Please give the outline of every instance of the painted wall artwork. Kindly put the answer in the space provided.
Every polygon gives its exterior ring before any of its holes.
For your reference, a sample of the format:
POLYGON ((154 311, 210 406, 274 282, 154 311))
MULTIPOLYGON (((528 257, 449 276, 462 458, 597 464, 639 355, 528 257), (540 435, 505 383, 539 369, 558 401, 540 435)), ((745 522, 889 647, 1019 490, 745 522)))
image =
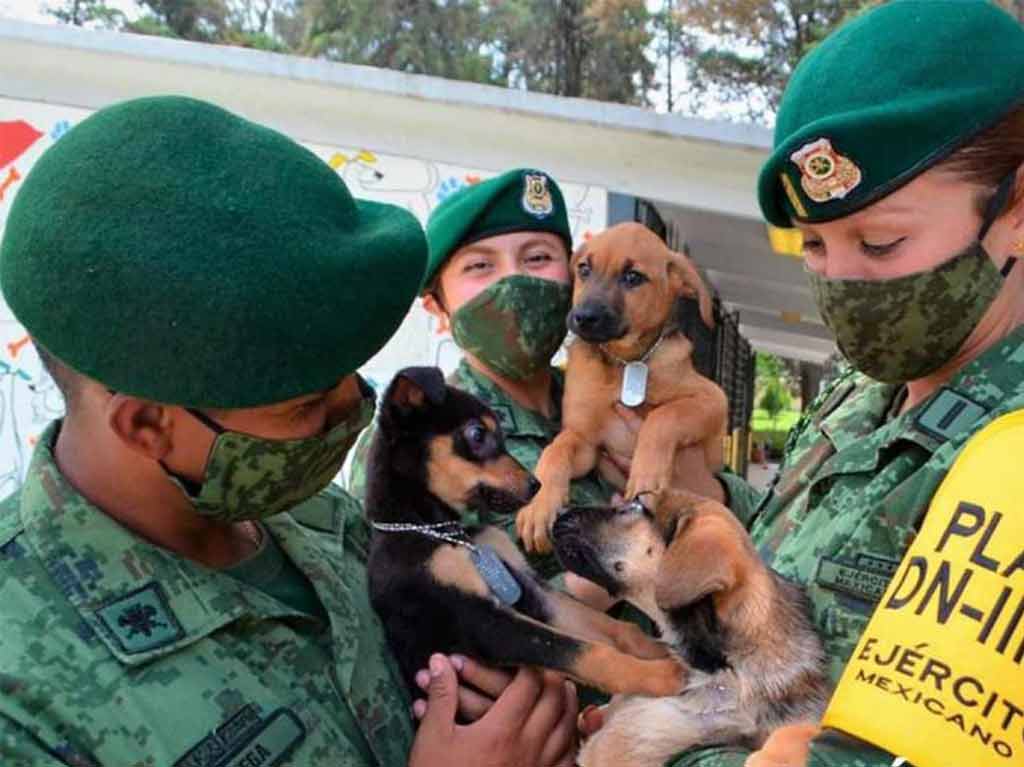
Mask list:
MULTIPOLYGON (((0 299, 0 499, 19 487, 36 441, 46 424, 63 413, 63 404, 55 386, 43 370, 27 334, 0 299)), ((470 168, 422 159, 383 154, 371 146, 339 147, 305 144, 340 174, 355 196, 404 206, 424 222, 435 206, 454 191, 505 170, 470 168)), ((0 232, 21 183, 39 156, 75 124, 89 115, 89 111, 58 105, 0 98, 0 232)), ((398 369, 407 365, 435 364, 450 372, 458 364, 459 354, 449 336, 438 334, 432 319, 417 303, 387 346, 365 365, 361 372, 380 391, 398 369)), ((603 188, 560 182, 569 208, 574 239, 579 242, 604 228, 607 220, 607 193, 603 188)), ((510 167, 519 163, 511 157, 510 167)))

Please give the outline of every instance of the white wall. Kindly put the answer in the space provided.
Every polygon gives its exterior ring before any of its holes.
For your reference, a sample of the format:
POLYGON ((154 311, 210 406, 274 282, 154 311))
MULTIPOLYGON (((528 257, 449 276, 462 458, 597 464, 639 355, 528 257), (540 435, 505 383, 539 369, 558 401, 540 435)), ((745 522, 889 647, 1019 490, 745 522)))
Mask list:
MULTIPOLYGON (((43 370, 26 334, 0 300, 0 498, 15 490, 23 477, 32 448, 45 425, 64 411, 58 392, 43 370)), ((362 146, 337 146, 308 143, 304 144, 340 173, 354 196, 402 205, 423 221, 444 196, 468 183, 484 179, 507 168, 485 169, 375 152, 372 137, 362 146)), ((88 115, 90 110, 32 101, 0 98, 0 232, 22 181, 40 155, 70 127, 88 115)), ((363 367, 362 373, 379 388, 385 385, 397 369, 410 364, 437 364, 449 372, 457 363, 459 354, 448 336, 438 336, 430 318, 417 302, 390 343, 363 367)), ((607 219, 607 193, 603 188, 559 180, 569 208, 573 237, 579 242, 587 233, 603 230, 607 219)))

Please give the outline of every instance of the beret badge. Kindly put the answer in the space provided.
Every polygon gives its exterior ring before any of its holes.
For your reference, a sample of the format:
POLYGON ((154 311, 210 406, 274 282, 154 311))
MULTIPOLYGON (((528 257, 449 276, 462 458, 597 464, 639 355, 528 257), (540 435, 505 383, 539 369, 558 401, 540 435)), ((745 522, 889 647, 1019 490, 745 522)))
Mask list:
POLYGON ((554 202, 548 186, 548 179, 546 175, 529 173, 524 175, 524 189, 522 199, 522 206, 525 212, 538 218, 546 218, 554 212, 554 202))
POLYGON ((861 183, 862 177, 861 171, 855 163, 835 150, 828 138, 821 138, 805 145, 789 156, 791 161, 797 165, 801 172, 801 186, 810 199, 818 203, 844 198, 861 183))

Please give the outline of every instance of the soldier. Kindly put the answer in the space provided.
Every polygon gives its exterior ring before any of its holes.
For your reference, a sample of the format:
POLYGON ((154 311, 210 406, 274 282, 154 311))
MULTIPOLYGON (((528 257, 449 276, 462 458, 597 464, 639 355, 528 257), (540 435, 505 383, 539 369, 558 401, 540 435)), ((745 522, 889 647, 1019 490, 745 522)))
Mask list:
POLYGON ((421 227, 406 211, 352 198, 336 173, 292 140, 201 101, 165 96, 131 101, 101 110, 74 128, 38 161, 12 206, 0 252, 0 283, 9 306, 32 336, 67 401, 67 414, 41 436, 24 486, 0 511, 0 761, 6 767, 64 764, 79 767, 270 765, 387 767, 453 764, 572 764, 577 703, 570 685, 553 676, 524 669, 513 679, 442 655, 431 658, 429 708, 414 740, 407 696, 368 600, 365 567, 368 539, 358 502, 329 484, 373 410, 373 394, 354 372, 393 334, 420 286, 427 251, 421 227), (497 698, 496 703, 459 689, 456 666, 465 681, 497 698), (460 700, 468 717, 483 716, 472 725, 455 725, 460 700))
MULTIPOLYGON (((792 431, 778 479, 760 500, 737 482, 728 484, 728 504, 747 524, 762 555, 777 572, 806 586, 833 680, 839 678, 889 580, 926 517, 938 487, 972 437, 997 418, 1024 406, 1024 269, 1013 267, 1024 233, 1024 28, 995 5, 981 1, 908 0, 881 5, 842 26, 811 52, 794 71, 779 108, 774 150, 760 174, 759 199, 766 220, 777 226, 797 226, 803 233, 806 271, 819 308, 851 367, 825 390, 792 431)), ((828 730, 812 746, 808 765, 836 767, 890 767, 895 755, 828 730)), ((740 767, 747 755, 739 749, 709 749, 680 756, 674 767, 740 767)), ((927 764, 977 764, 936 752, 927 764)), ((913 721, 891 721, 888 726, 915 731, 913 721)))
MULTIPOLYGON (((563 374, 550 363, 567 334, 566 317, 570 308, 569 263, 572 241, 564 199, 556 182, 541 170, 515 169, 452 194, 431 214, 427 226, 429 253, 422 297, 424 307, 436 318, 438 332, 449 332, 465 355, 449 382, 487 402, 500 419, 509 452, 527 469, 533 470, 543 449, 559 431, 563 374)), ((594 474, 572 483, 572 499, 583 504, 607 502, 613 491, 594 474)), ((359 441, 350 474, 349 491, 361 498, 365 488, 365 461, 373 431, 368 431, 359 441)), ((551 555, 532 560, 543 576, 554 576, 560 568, 551 555)), ((515 537, 514 515, 488 521, 502 525, 515 537)))

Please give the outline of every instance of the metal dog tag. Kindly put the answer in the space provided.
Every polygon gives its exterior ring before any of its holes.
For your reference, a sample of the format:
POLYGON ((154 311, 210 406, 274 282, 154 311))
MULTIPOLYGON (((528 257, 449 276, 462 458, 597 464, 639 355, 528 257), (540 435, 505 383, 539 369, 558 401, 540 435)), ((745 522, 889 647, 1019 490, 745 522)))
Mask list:
POLYGON ((511 606, 517 603, 522 596, 522 589, 517 581, 491 546, 478 544, 475 549, 470 551, 471 560, 479 573, 486 583, 491 593, 500 601, 506 605, 511 606))
POLYGON ((623 371, 620 401, 628 407, 635 407, 644 403, 646 396, 648 372, 646 363, 633 361, 625 365, 623 371))

